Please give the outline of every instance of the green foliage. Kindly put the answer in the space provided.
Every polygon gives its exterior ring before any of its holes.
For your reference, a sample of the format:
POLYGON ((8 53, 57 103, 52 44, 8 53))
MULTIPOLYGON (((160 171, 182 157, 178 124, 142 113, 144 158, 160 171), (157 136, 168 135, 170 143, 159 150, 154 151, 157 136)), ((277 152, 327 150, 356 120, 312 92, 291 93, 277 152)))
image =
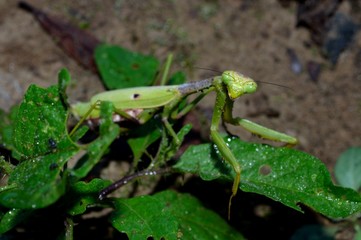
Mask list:
MULTIPOLYGON (((334 186, 331 180, 330 175, 323 163, 316 158, 303 152, 288 148, 279 148, 266 145, 256 144, 243 142, 235 138, 226 138, 230 148, 243 168, 242 169, 242 177, 240 187, 243 191, 259 193, 282 203, 290 207, 300 211, 301 209, 298 204, 301 203, 331 218, 344 218, 361 210, 361 198, 358 193, 350 189, 334 186)), ((203 144, 188 148, 174 167, 182 172, 191 172, 198 175, 203 179, 208 181, 218 179, 232 181, 234 175, 232 169, 227 165, 222 163, 222 158, 212 144, 203 144)))
MULTIPOLYGON (((88 146, 80 146, 72 142, 67 132, 66 125, 67 112, 60 95, 60 88, 53 86, 45 89, 32 85, 28 90, 23 101, 20 106, 15 119, 12 140, 14 144, 14 154, 20 161, 11 172, 7 171, 8 177, 8 185, 2 188, 0 194, 0 205, 9 210, 2 212, 0 234, 8 231, 27 217, 36 209, 44 208, 54 204, 61 198, 69 198, 68 206, 74 201, 89 199, 89 192, 83 191, 76 191, 83 182, 79 180, 88 174, 108 149, 110 145, 119 134, 119 127, 111 121, 113 109, 111 104, 102 104, 102 116, 104 120, 100 128, 100 136, 88 146), (66 163, 76 155, 81 155, 77 165, 72 169, 66 167, 66 163)), ((99 185, 92 184, 88 187, 93 189, 94 200, 98 198, 99 185)), ((67 210, 73 213, 77 211, 72 207, 67 210)), ((105 187, 109 181, 99 187, 105 187)), ((7 164, 7 169, 11 169, 7 164)))
POLYGON ((89 205, 90 206, 95 205, 99 203, 98 194, 99 192, 110 184, 110 181, 97 178, 92 180, 92 181, 88 183, 81 181, 76 182, 71 188, 69 192, 69 198, 70 200, 67 208, 67 212, 72 216, 79 215, 85 213, 89 205))
POLYGON ((13 123, 17 115, 18 108, 19 107, 15 106, 14 107, 13 106, 8 114, 4 112, 4 111, 0 109, 0 142, 2 146, 9 150, 14 150, 13 141, 12 142, 14 124, 13 123))
POLYGON ((146 239, 151 236, 156 239, 195 239, 199 238, 204 239, 244 239, 241 235, 227 224, 226 221, 213 212, 203 207, 199 201, 190 195, 177 193, 170 191, 164 191, 151 196, 144 196, 128 199, 118 199, 115 203, 115 210, 110 219, 114 227, 121 232, 128 233, 129 239, 146 239))
MULTIPOLYGON (((67 120, 69 112, 66 91, 71 79, 69 72, 64 69, 59 72, 59 84, 45 89, 34 85, 30 86, 20 106, 15 108, 8 114, 0 113, 0 144, 11 151, 14 158, 11 162, 4 158, 0 158, 0 171, 8 176, 7 185, 0 187, 0 234, 13 231, 19 225, 26 229, 28 220, 47 212, 55 219, 46 219, 57 224, 56 217, 67 223, 64 229, 64 237, 71 239, 75 219, 95 208, 114 208, 109 220, 116 230, 125 234, 131 239, 145 239, 149 237, 156 239, 243 239, 242 235, 234 229, 218 214, 204 207, 202 203, 189 194, 183 194, 168 190, 157 192, 152 195, 124 198, 108 198, 104 200, 99 200, 99 192, 109 185, 110 181, 90 174, 109 150, 109 146, 119 137, 125 138, 133 153, 133 167, 127 177, 136 175, 137 162, 146 155, 150 158, 149 168, 169 169, 173 172, 199 175, 204 181, 217 180, 232 182, 234 178, 233 169, 223 161, 213 144, 203 144, 189 147, 183 155, 175 159, 179 147, 165 129, 162 119, 157 115, 143 125, 133 125, 126 131, 113 122, 113 104, 106 102, 101 103, 99 132, 96 138, 85 146, 77 143, 88 128, 81 127, 70 135, 67 128, 67 120), (156 146, 155 154, 148 153, 150 146, 156 146), (68 164, 70 159, 76 161, 75 165, 68 164)), ((326 216, 333 218, 344 218, 361 211, 361 199, 359 194, 351 189, 340 187, 333 185, 329 173, 319 159, 303 152, 288 148, 278 148, 260 144, 247 143, 234 138, 226 138, 226 142, 242 167, 241 182, 240 187, 243 191, 261 194, 299 211, 301 203, 326 216)), ((153 84, 159 63, 156 59, 113 46, 103 45, 97 49, 96 56, 98 66, 106 86, 110 88, 117 88, 153 84), (127 81, 136 78, 137 82, 127 81), (114 79, 120 80, 120 86, 114 79)), ((352 176, 353 181, 338 180, 348 183, 344 186, 359 188, 360 182, 357 178, 359 152, 353 152, 346 165, 340 159, 340 164, 350 168, 340 168, 340 173, 353 171, 352 176)), ((191 129, 191 125, 184 125, 175 133, 181 142, 191 129)), ((179 72, 167 80, 169 84, 178 84, 184 82, 184 74, 179 72)), ((182 102, 176 108, 181 111, 188 103, 182 102)), ((170 125, 177 126, 176 122, 170 121, 170 125)), ((146 177, 146 173, 137 177, 146 177)), ((146 182, 148 178, 144 178, 141 182, 146 182)), ((156 173, 149 170, 149 175, 156 173)), ((234 201, 233 206, 239 204, 234 201)))
POLYGON ((141 126, 132 131, 130 138, 127 141, 133 153, 133 159, 136 167, 137 163, 148 147, 156 141, 161 137, 161 127, 159 121, 154 120, 152 119, 141 126))
POLYGON ((133 52, 118 46, 104 45, 97 46, 95 53, 96 62, 104 83, 108 89, 116 89, 140 86, 148 86, 153 84, 159 65, 159 61, 155 58, 151 56, 146 56, 142 54, 133 52))
POLYGON ((361 185, 361 148, 359 147, 352 147, 347 150, 341 154, 337 161, 335 168, 335 176, 337 180, 341 185, 345 187, 349 187, 357 191, 360 189, 361 185))
POLYGON ((65 192, 67 178, 66 176, 60 177, 60 172, 64 165, 76 152, 76 150, 64 151, 37 157, 23 162, 18 165, 10 175, 8 182, 8 184, 14 188, 0 193, 0 203, 1 205, 9 208, 30 209, 42 208, 48 206, 58 200, 65 192))
POLYGON ((10 230, 23 221, 31 215, 33 211, 32 210, 22 209, 9 209, 7 212, 0 215, 1 216, 0 223, 0 233, 4 233, 10 230))
POLYGON ((177 85, 185 83, 186 77, 184 73, 179 71, 175 73, 170 77, 168 84, 171 85, 177 85))
POLYGON ((49 140, 56 141, 58 148, 63 149, 71 147, 72 144, 67 137, 66 126, 65 124, 66 120, 67 112, 60 99, 57 86, 52 86, 47 89, 43 89, 31 84, 26 93, 23 101, 19 108, 14 124, 13 136, 14 152, 13 156, 20 160, 20 161, 38 156, 45 155, 51 151, 51 147, 49 144, 49 140))

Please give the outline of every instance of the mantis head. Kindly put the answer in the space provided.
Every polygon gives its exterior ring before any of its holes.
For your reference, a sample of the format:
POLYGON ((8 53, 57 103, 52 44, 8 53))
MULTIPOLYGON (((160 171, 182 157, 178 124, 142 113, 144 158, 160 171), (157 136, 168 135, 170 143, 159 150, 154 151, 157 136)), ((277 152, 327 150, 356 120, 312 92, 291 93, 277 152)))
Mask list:
POLYGON ((253 80, 237 72, 233 71, 224 71, 222 75, 222 80, 225 85, 226 85, 228 92, 228 94, 231 99, 235 99, 246 93, 252 93, 256 91, 257 89, 257 83, 253 80))

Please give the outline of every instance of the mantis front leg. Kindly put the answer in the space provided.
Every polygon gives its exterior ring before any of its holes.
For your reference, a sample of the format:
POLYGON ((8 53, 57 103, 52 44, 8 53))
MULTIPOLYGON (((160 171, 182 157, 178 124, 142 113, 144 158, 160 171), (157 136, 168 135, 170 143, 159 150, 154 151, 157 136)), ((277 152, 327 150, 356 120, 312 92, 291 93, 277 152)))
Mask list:
POLYGON ((216 98, 216 102, 212 119, 211 128, 210 132, 212 140, 216 145, 219 151, 223 157, 232 167, 235 172, 235 177, 233 183, 232 190, 232 194, 229 200, 228 211, 228 219, 230 219, 230 211, 232 198, 236 195, 240 182, 241 167, 237 161, 237 160, 219 133, 219 125, 222 118, 223 112, 224 111, 228 96, 227 97, 227 92, 225 88, 222 84, 216 84, 216 91, 217 95, 216 98))
POLYGON ((216 98, 216 102, 212 119, 211 130, 211 138, 218 148, 219 151, 223 157, 232 167, 235 172, 235 176, 232 188, 232 194, 229 201, 228 212, 228 218, 230 218, 230 210, 232 198, 236 195, 240 182, 241 167, 233 154, 219 133, 219 125, 222 119, 226 122, 235 125, 242 126, 247 130, 266 139, 277 141, 284 142, 291 146, 297 144, 297 139, 293 137, 276 131, 262 126, 245 119, 239 118, 233 118, 232 113, 233 105, 233 101, 228 94, 226 86, 219 82, 215 81, 214 85, 217 94, 216 98))

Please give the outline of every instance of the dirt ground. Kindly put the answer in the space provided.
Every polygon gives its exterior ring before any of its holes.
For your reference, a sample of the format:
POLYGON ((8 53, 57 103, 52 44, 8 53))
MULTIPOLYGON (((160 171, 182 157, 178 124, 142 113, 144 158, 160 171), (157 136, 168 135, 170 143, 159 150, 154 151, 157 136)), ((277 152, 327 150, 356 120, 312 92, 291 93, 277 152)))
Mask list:
MULTIPOLYGON (((300 142, 296 147, 321 159, 331 172, 339 155, 350 146, 361 146, 361 33, 357 34, 352 44, 341 55, 335 68, 322 57, 319 50, 311 42, 308 31, 303 28, 296 28, 296 3, 292 2, 288 8, 282 7, 277 0, 259 1, 238 1, 234 0, 218 1, 173 1, 155 0, 151 1, 131 0, 101 1, 97 0, 79 1, 61 0, 57 1, 29 0, 29 3, 51 14, 77 25, 84 23, 89 25, 88 31, 102 41, 147 54, 152 54, 164 61, 169 52, 175 53, 175 63, 172 69, 186 71, 190 80, 195 81, 211 76, 213 72, 195 68, 202 67, 221 71, 229 69, 236 70, 257 80, 270 82, 290 87, 292 90, 279 87, 261 84, 258 93, 243 97, 236 102, 234 114, 247 118, 266 126, 296 136, 300 142), (295 50, 303 66, 303 71, 297 75, 291 70, 289 57, 287 53, 288 48, 295 50), (312 81, 306 70, 307 61, 314 61, 321 64, 321 74, 318 81, 312 81)), ((1 0, 0 5, 0 108, 7 110, 14 104, 19 103, 28 86, 33 83, 46 87, 57 82, 57 73, 63 66, 68 68, 76 82, 70 89, 70 98, 74 100, 85 100, 93 94, 104 89, 96 75, 84 69, 68 57, 42 29, 30 14, 17 8, 17 2, 12 0, 1 0)), ((344 1, 340 7, 341 11, 351 16, 355 15, 348 1, 344 1)), ((232 127, 232 132, 240 134, 243 139, 258 140, 245 132, 232 127)), ((202 108, 206 111, 211 110, 210 99, 203 102, 202 108)))

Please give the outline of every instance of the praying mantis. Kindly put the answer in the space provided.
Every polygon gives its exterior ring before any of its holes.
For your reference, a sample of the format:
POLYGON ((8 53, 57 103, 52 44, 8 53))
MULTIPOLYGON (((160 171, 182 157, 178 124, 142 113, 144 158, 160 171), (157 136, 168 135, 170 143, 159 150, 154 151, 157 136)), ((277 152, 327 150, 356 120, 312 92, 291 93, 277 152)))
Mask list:
POLYGON ((232 199, 237 193, 241 177, 241 167, 219 132, 219 126, 221 122, 243 127, 250 132, 259 136, 265 139, 282 142, 291 146, 297 144, 297 139, 286 134, 270 129, 248 120, 238 117, 233 117, 232 111, 234 100, 245 94, 249 94, 254 93, 257 89, 257 83, 253 80, 235 71, 224 71, 221 75, 211 78, 192 83, 187 83, 179 85, 163 86, 139 87, 107 91, 93 96, 89 102, 73 104, 71 108, 73 114, 86 119, 99 118, 100 113, 99 106, 102 101, 110 101, 113 105, 118 119, 126 119, 143 124, 153 117, 155 113, 160 112, 162 121, 168 133, 177 147, 181 144, 169 120, 179 118, 187 113, 205 96, 210 92, 215 91, 216 97, 210 129, 210 137, 220 153, 224 160, 230 164, 235 173, 232 189, 232 193, 229 200, 228 209, 230 213, 232 199), (183 108, 178 109, 179 103, 192 94, 199 94, 196 98, 183 108))

